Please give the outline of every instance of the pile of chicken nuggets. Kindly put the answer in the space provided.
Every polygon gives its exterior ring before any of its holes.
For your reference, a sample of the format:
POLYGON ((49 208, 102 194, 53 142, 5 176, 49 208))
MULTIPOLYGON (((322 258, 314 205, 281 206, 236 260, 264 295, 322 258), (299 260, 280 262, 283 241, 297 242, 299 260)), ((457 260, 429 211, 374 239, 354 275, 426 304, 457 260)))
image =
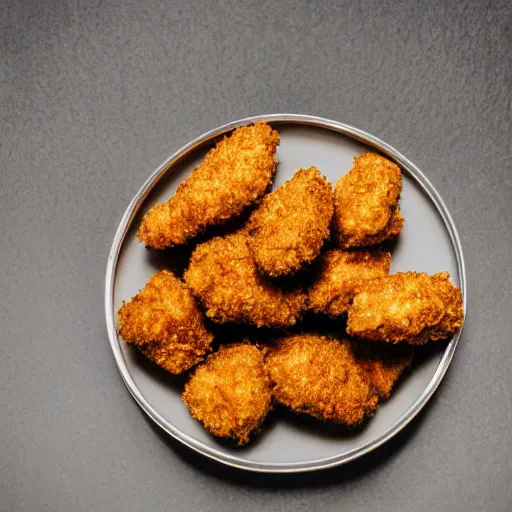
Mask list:
POLYGON ((377 153, 365 153, 354 158, 353 168, 338 180, 334 188, 317 168, 299 169, 291 179, 270 193, 277 169, 276 150, 280 140, 279 133, 265 122, 238 128, 218 142, 205 159, 167 202, 151 208, 143 217, 137 236, 150 250, 162 250, 186 244, 194 248, 182 278, 165 269, 150 278, 144 289, 121 307, 118 314, 119 336, 136 347, 149 359, 174 375, 187 373, 188 379, 182 397, 191 414, 214 436, 231 440, 244 446, 257 433, 276 404, 326 422, 355 427, 374 415, 380 402, 389 398, 397 380, 411 364, 414 346, 452 337, 462 328, 464 315, 461 291, 451 283, 448 271, 430 275, 414 272, 390 274, 391 256, 388 243, 399 235, 404 221, 399 205, 402 183, 401 168, 377 153), (241 323, 264 335, 226 342, 230 328, 241 323), (310 330, 311 318, 328 319, 340 328, 335 335, 310 330), (206 238, 212 226, 228 226, 227 234, 206 238), (249 211, 248 221, 229 232, 230 223, 249 211), (207 239, 197 244, 198 234, 207 239))

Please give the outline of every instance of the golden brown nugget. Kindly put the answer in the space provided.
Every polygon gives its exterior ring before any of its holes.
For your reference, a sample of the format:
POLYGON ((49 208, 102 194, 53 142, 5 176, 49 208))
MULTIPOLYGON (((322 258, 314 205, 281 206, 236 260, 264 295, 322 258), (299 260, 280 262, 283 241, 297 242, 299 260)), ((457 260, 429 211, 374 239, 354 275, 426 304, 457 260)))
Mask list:
POLYGON ((177 190, 174 196, 167 202, 153 207, 144 217, 138 231, 138 238, 151 248, 162 249, 185 243, 207 227, 224 223, 240 215, 246 207, 257 202, 266 192, 274 177, 277 165, 275 158, 276 148, 279 143, 279 133, 264 123, 257 123, 253 125, 238 128, 229 136, 224 137, 206 156, 203 162, 177 190))
POLYGON ((411 366, 413 353, 412 348, 408 346, 401 350, 397 350, 397 347, 393 347, 391 351, 388 347, 381 343, 357 342, 351 340, 351 347, 355 357, 357 365, 364 370, 366 374, 366 378, 373 387, 376 394, 382 399, 389 399, 392 390, 395 384, 407 368, 411 366))
POLYGON ((249 245, 259 269, 269 276, 276 277, 295 273, 306 263, 313 261, 319 254, 325 240, 330 237, 330 224, 333 213, 333 192, 331 184, 314 166, 310 168, 298 170, 292 178, 263 199, 261 204, 251 216, 248 225, 249 245))
POLYGON ((363 289, 366 282, 389 273, 391 261, 391 256, 390 252, 380 250, 368 251, 359 251, 331 250, 321 256, 320 265, 320 271, 318 277, 308 290, 309 308, 315 312, 324 314, 333 317, 340 316, 346 313, 354 296, 363 289))
POLYGON ((401 170, 398 166, 389 160, 374 153, 365 153, 354 158, 354 164, 351 171, 339 179, 336 185, 334 195, 334 208, 333 227, 335 236, 341 248, 362 247, 378 244, 399 234, 402 228, 403 220, 398 204, 402 188, 401 170))
POLYGON ((179 374, 189 369, 201 361, 209 350, 213 337, 206 327, 200 311, 190 290, 171 272, 163 270, 151 277, 144 288, 127 303, 123 303, 118 313, 119 334, 128 343, 135 344, 151 360, 171 373, 179 374))
POLYGON ((207 316, 217 323, 235 322, 251 324, 260 327, 288 327, 295 324, 305 310, 307 298, 301 291, 283 291, 267 280, 259 275, 247 243, 247 236, 243 230, 224 237, 218 237, 197 246, 192 254, 189 266, 184 275, 185 281, 195 295, 205 307, 207 316))
POLYGON ((262 354, 256 347, 251 345, 238 344, 229 346, 222 346, 218 352, 208 357, 206 363, 197 368, 186 385, 182 398, 194 418, 201 422, 208 431, 216 437, 233 439, 240 445, 246 444, 252 435, 257 432, 271 407, 272 397, 269 378, 265 371, 262 354))
POLYGON ((366 416, 374 413, 380 399, 375 391, 366 371, 358 365, 349 342, 345 340, 341 341, 313 334, 303 334, 287 337, 277 341, 276 345, 266 349, 265 365, 272 382, 274 399, 297 413, 304 413, 326 421, 352 426, 360 424, 366 416))
POLYGON ((406 358, 404 358, 386 361, 387 360, 374 360, 362 363, 362 368, 366 370, 369 379, 380 398, 389 399, 394 385, 403 373, 411 364, 412 357, 406 358))
POLYGON ((461 291, 449 281, 450 276, 448 272, 441 272, 431 276, 425 273, 407 272, 382 277, 367 283, 362 291, 356 295, 348 312, 347 330, 348 334, 371 340, 395 343, 403 341, 415 345, 420 345, 432 340, 451 338, 461 329, 464 316, 461 291))

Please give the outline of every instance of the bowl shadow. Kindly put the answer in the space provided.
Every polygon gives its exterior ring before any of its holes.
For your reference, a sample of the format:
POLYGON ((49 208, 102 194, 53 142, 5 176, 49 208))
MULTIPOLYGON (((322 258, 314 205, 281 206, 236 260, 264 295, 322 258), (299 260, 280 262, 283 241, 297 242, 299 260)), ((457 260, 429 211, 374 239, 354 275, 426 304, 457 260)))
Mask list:
POLYGON ((190 370, 179 375, 173 375, 149 359, 136 347, 132 345, 130 348, 133 352, 133 356, 135 361, 135 364, 154 380, 173 391, 181 394, 190 374, 190 370))

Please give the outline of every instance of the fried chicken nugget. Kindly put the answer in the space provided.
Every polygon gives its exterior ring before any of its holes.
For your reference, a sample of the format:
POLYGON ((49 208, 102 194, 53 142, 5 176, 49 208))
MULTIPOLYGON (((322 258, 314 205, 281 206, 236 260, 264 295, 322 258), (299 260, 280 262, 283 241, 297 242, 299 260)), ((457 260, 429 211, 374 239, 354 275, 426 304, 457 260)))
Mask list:
POLYGON ((374 413, 380 398, 375 392, 368 376, 368 372, 358 366, 349 342, 311 334, 303 334, 287 337, 277 341, 277 345, 266 349, 265 365, 272 382, 274 399, 297 413, 304 413, 326 421, 352 426, 360 424, 366 416, 374 413))
POLYGON ((197 368, 186 385, 182 398, 194 418, 202 423, 207 430, 216 437, 233 439, 240 445, 246 444, 252 435, 258 431, 272 404, 272 397, 269 378, 265 371, 262 353, 253 345, 238 344, 229 346, 222 346, 218 352, 209 356, 206 362, 197 368))
POLYGON ((262 203, 252 215, 248 223, 249 245, 258 266, 265 274, 274 277, 292 274, 299 270, 305 263, 313 261, 320 253, 324 240, 330 237, 330 224, 333 213, 333 193, 332 186, 316 167, 298 170, 292 178, 263 199, 262 203))
POLYGON ((425 273, 407 272, 382 277, 367 283, 362 291, 354 297, 353 303, 348 312, 347 330, 348 334, 371 340, 395 343, 403 341, 415 345, 425 344, 427 341, 450 338, 461 329, 464 317, 461 292, 449 280, 450 276, 448 272, 441 272, 431 276, 425 273))
POLYGON ((238 128, 229 136, 224 137, 206 156, 203 162, 177 190, 174 196, 167 202, 153 207, 144 217, 138 231, 138 238, 151 248, 162 249, 185 243, 198 234, 206 227, 221 224, 240 215, 246 207, 257 202, 264 194, 272 182, 277 166, 275 158, 276 150, 280 140, 278 132, 265 123, 258 123, 238 128))
POLYGON ((333 317, 340 316, 347 312, 354 296, 363 289, 366 282, 389 273, 391 261, 391 253, 382 250, 368 251, 358 251, 332 250, 322 254, 320 262, 320 272, 318 277, 308 290, 309 308, 315 312, 324 314, 333 317))
POLYGON ((378 244, 399 234, 403 224, 403 219, 398 204, 402 188, 401 170, 398 166, 389 160, 374 153, 365 153, 354 158, 354 164, 351 171, 339 179, 336 185, 334 195, 334 206, 333 229, 340 248, 363 247, 378 244))
POLYGON ((246 231, 239 231, 223 237, 217 237, 198 245, 192 254, 189 266, 184 275, 185 282, 207 310, 206 315, 217 323, 235 322, 251 324, 260 327, 287 327, 295 324, 305 310, 307 298, 305 294, 298 290, 286 291, 278 288, 267 279, 259 275, 248 245, 246 231))
POLYGON ((179 374, 191 368, 201 361, 209 350, 213 337, 206 327, 200 311, 190 290, 171 272, 164 270, 152 276, 143 289, 127 303, 123 303, 118 313, 119 334, 126 342, 135 344, 146 357, 173 374, 179 374))
POLYGON ((392 390, 396 382, 407 368, 411 366, 413 356, 412 347, 392 347, 379 343, 359 342, 351 341, 351 347, 357 364, 366 374, 367 381, 371 383, 375 392, 380 398, 389 399, 392 390))

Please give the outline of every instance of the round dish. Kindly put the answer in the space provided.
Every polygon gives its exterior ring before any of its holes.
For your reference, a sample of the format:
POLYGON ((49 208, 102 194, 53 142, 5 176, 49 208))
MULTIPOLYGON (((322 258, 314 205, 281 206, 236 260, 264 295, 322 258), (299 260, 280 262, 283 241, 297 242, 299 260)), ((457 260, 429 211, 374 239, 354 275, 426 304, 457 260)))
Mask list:
POLYGON ((454 337, 442 350, 430 352, 401 384, 388 402, 379 407, 375 416, 361 432, 350 436, 333 436, 285 418, 269 423, 260 435, 243 449, 227 446, 213 438, 190 415, 180 397, 182 386, 181 381, 148 362, 117 336, 116 314, 123 300, 128 300, 142 288, 150 276, 165 266, 165 261, 146 249, 136 238, 136 231, 143 214, 154 204, 167 200, 201 161, 215 139, 237 127, 259 121, 268 122, 280 132, 281 142, 277 154, 279 165, 274 188, 290 178, 297 169, 315 165, 334 184, 339 177, 350 170, 354 155, 373 149, 391 158, 403 168, 403 191, 400 205, 406 222, 393 252, 391 272, 414 270, 430 273, 448 269, 454 283, 460 287, 466 310, 466 287, 463 255, 455 225, 439 194, 418 168, 393 148, 375 137, 355 128, 330 120, 305 115, 276 114, 251 117, 230 123, 205 133, 176 152, 149 177, 129 205, 116 232, 107 264, 105 291, 106 322, 111 346, 119 371, 130 393, 152 420, 173 437, 197 452, 228 465, 247 470, 274 473, 302 472, 333 467, 356 459, 380 446, 404 428, 422 409, 439 385, 451 361, 461 333, 454 337))

